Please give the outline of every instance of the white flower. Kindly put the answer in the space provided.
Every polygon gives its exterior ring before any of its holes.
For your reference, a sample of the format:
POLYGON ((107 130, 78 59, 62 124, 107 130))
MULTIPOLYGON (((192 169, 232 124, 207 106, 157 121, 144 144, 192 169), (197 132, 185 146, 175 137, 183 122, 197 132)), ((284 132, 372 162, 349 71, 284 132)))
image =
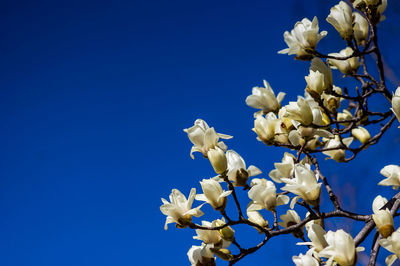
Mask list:
POLYGON ((262 173, 260 169, 259 170, 256 166, 250 165, 247 169, 246 166, 245 162, 243 159, 238 153, 233 150, 228 150, 226 153, 227 160, 228 164, 228 171, 227 176, 230 181, 232 181, 234 186, 244 186, 246 183, 249 177, 258 175, 262 173))
POLYGON ((322 257, 328 258, 327 265, 333 265, 334 261, 341 266, 352 266, 356 265, 356 253, 365 249, 361 247, 356 248, 353 238, 347 233, 341 229, 335 232, 331 231, 327 232, 325 236, 326 241, 328 244, 328 246, 318 253, 322 257))
POLYGON ((260 210, 265 208, 270 211, 274 211, 277 206, 283 205, 289 203, 289 197, 285 195, 279 195, 277 196, 276 192, 276 188, 273 182, 262 179, 254 178, 251 183, 251 188, 248 193, 249 198, 253 200, 253 202, 248 208, 249 211, 256 210, 260 210))
POLYGON ((299 255, 300 256, 293 256, 292 259, 296 266, 319 266, 320 264, 317 259, 315 259, 312 255, 312 250, 309 250, 304 256, 301 252, 299 255))
POLYGON ((353 12, 353 18, 354 22, 353 26, 354 36, 358 44, 364 44, 368 37, 369 28, 367 20, 358 12, 353 12))
POLYGON ((388 256, 385 261, 388 266, 392 265, 396 259, 396 258, 400 258, 400 229, 399 227, 396 231, 391 234, 388 238, 380 240, 380 245, 389 251, 394 254, 388 256))
POLYGON ((213 168, 216 173, 221 174, 225 172, 227 168, 227 159, 224 151, 220 148, 218 147, 214 147, 216 148, 209 149, 207 153, 207 156, 213 168))
POLYGON ((219 138, 228 139, 232 138, 232 136, 221 134, 216 132, 214 128, 210 128, 205 121, 201 119, 197 119, 194 124, 191 128, 184 129, 184 132, 186 132, 191 142, 194 144, 190 152, 190 156, 194 159, 193 152, 201 152, 207 158, 207 153, 209 149, 213 148, 218 147, 225 151, 227 146, 222 142, 218 142, 219 138))
POLYGON ((390 212, 388 208, 382 209, 384 205, 388 202, 387 199, 379 195, 374 199, 372 206, 373 211, 374 213, 372 216, 378 230, 382 235, 385 238, 391 235, 394 230, 394 226, 393 217, 390 212))
POLYGON ((344 40, 350 40, 350 39, 353 35, 353 30, 352 23, 353 25, 352 11, 351 7, 345 2, 340 0, 339 4, 336 5, 330 9, 330 13, 326 20, 335 27, 335 28, 339 33, 344 40))
MULTIPOLYGON (((342 112, 337 114, 337 120, 340 121, 344 121, 349 120, 353 118, 352 114, 346 109, 345 108, 342 112)), ((343 122, 345 123, 340 123, 341 125, 348 126, 349 124, 349 122, 343 122)))
POLYGON ((188 258, 191 263, 191 266, 211 265, 215 265, 214 256, 210 249, 210 245, 207 245, 203 243, 201 246, 197 246, 193 245, 189 250, 187 253, 188 258))
POLYGON ((394 165, 387 165, 380 171, 380 175, 381 174, 387 178, 378 183, 378 185, 387 186, 392 186, 394 190, 395 189, 398 189, 400 186, 400 166, 394 165))
POLYGON ((371 139, 371 136, 367 129, 366 129, 363 127, 359 126, 358 128, 355 128, 351 130, 351 132, 352 136, 359 140, 363 145, 371 139))
POLYGON ((286 213, 286 214, 280 216, 280 219, 283 221, 278 223, 278 224, 283 227, 286 228, 299 223, 301 222, 301 220, 299 216, 296 211, 292 210, 288 210, 286 213))
POLYGON ((188 200, 178 189, 173 189, 169 197, 170 202, 162 198, 163 205, 159 208, 164 215, 167 215, 166 221, 164 229, 167 230, 168 228, 167 224, 175 222, 178 228, 183 228, 187 226, 191 223, 192 216, 199 217, 203 215, 203 213, 200 209, 202 205, 192 209, 192 205, 195 198, 196 193, 196 189, 192 188, 189 195, 188 200))
POLYGON ((326 90, 331 90, 333 85, 332 71, 331 70, 322 60, 318 58, 314 58, 311 63, 310 68, 310 75, 305 77, 307 84, 307 91, 313 95, 320 95, 326 90))
POLYGON ((328 244, 326 241, 325 237, 326 231, 318 224, 313 223, 315 224, 310 224, 310 226, 306 227, 307 231, 307 235, 311 242, 305 242, 297 243, 297 245, 310 245, 316 252, 317 253, 324 249, 324 248, 328 246, 328 244))
MULTIPOLYGON (((231 242, 224 239, 223 238, 220 232, 219 231, 221 230, 210 230, 196 229, 196 234, 198 234, 192 238, 194 239, 201 240, 205 244, 206 244, 210 245, 210 249, 215 253, 215 249, 226 248, 231 244, 231 242)), ((215 221, 211 223, 207 221, 202 221, 202 226, 205 227, 216 227, 221 225, 215 221)))
MULTIPOLYGON (((223 240, 218 230, 210 230, 196 229, 196 234, 198 234, 192 238, 203 241, 206 244, 212 244, 215 246, 220 246, 223 240)), ((213 224, 207 221, 202 221, 202 226, 205 227, 213 227, 213 224)))
POLYGON ((266 87, 253 87, 252 91, 252 95, 248 96, 246 99, 246 104, 251 107, 258 109, 261 109, 264 113, 275 112, 279 109, 281 105, 280 104, 283 99, 285 95, 286 94, 282 92, 278 93, 277 97, 276 98, 274 92, 269 84, 265 79, 264 81, 264 86, 266 87))
POLYGON ((289 178, 282 178, 281 180, 287 184, 283 187, 281 189, 285 191, 288 191, 301 197, 305 201, 310 204, 316 207, 319 203, 319 199, 321 188, 322 183, 317 183, 318 177, 309 168, 301 164, 295 164, 294 169, 295 177, 291 179, 289 178))
MULTIPOLYGON (((324 149, 330 149, 332 150, 323 151, 322 153, 328 156, 330 156, 330 159, 332 159, 338 162, 343 162, 345 158, 345 150, 341 149, 338 148, 342 147, 342 145, 337 135, 336 135, 334 139, 329 139, 324 149)), ((349 147, 354 138, 351 137, 342 139, 343 142, 345 146, 349 147)))
POLYGON ((204 201, 210 204, 215 210, 224 209, 226 205, 227 199, 226 197, 231 194, 232 191, 223 191, 222 187, 221 187, 220 183, 212 179, 203 179, 200 183, 204 194, 199 194, 195 196, 196 200, 204 201))
MULTIPOLYGON (((391 103, 392 103, 392 107, 391 109, 396 116, 399 122, 400 122, 400 85, 399 88, 398 86, 394 95, 393 95, 391 103)), ((400 126, 399 127, 400 129, 400 126)))
POLYGON ((318 95, 322 94, 325 88, 324 81, 324 75, 318 71, 313 72, 311 69, 309 75, 305 77, 305 79, 307 83, 307 91, 311 93, 313 92, 317 94, 318 95))
MULTIPOLYGON (((265 220, 261 214, 258 211, 252 210, 247 209, 247 212, 248 220, 264 228, 268 228, 269 225, 267 220, 265 220)), ((263 232, 256 227, 255 228, 260 232, 258 233, 262 233, 263 232)), ((251 206, 251 205, 252 204, 248 205, 251 206)))
POLYGON ((322 114, 321 110, 317 107, 317 103, 311 99, 307 99, 307 100, 300 96, 298 96, 297 102, 289 102, 289 104, 284 107, 283 117, 286 117, 296 121, 304 125, 311 125, 312 123, 320 125, 322 120, 322 114))
MULTIPOLYGON (((360 63, 358 59, 358 57, 351 57, 351 58, 344 60, 328 59, 329 64, 333 67, 331 68, 336 68, 341 72, 344 74, 349 74, 356 73, 360 65, 360 63)), ((353 54, 353 49, 349 47, 348 47, 338 52, 340 53, 331 53, 328 55, 341 58, 349 56, 353 54)))
POLYGON ((278 52, 278 53, 291 55, 296 54, 297 58, 302 59, 311 59, 312 57, 309 52, 316 49, 317 43, 328 34, 325 30, 319 33, 319 29, 317 17, 313 17, 312 23, 309 19, 305 18, 300 22, 296 23, 293 30, 289 33, 287 30, 284 34, 284 40, 289 47, 278 52))
MULTIPOLYGON (((282 222, 277 223, 281 226, 285 228, 295 225, 301 222, 301 220, 299 216, 296 211, 292 210, 288 210, 286 213, 286 214, 280 216, 280 220, 281 218, 282 222)), ((303 238, 304 237, 303 226, 292 233, 295 237, 299 238, 303 238)))
POLYGON ((270 142, 274 139, 275 135, 275 130, 276 126, 280 123, 280 121, 276 116, 274 113, 270 112, 265 117, 261 115, 258 115, 254 121, 254 127, 252 130, 258 135, 257 139, 265 143, 269 143, 270 142))
POLYGON ((279 163, 274 163, 274 165, 276 169, 270 171, 269 173, 269 177, 274 181, 277 183, 282 183, 282 178, 289 178, 291 177, 293 173, 295 157, 292 154, 285 152, 281 162, 279 163))

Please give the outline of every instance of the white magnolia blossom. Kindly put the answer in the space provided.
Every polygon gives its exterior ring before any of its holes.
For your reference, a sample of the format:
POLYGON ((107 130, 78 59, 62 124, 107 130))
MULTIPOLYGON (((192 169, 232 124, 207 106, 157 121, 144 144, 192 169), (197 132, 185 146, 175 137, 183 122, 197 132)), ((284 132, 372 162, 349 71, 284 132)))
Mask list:
POLYGON ((322 183, 318 183, 318 175, 315 175, 313 171, 308 168, 310 167, 300 164, 296 164, 294 167, 294 178, 282 178, 281 180, 287 184, 280 189, 290 192, 299 196, 305 201, 313 206, 317 206, 319 203, 319 198, 321 191, 321 187, 322 183))
POLYGON ((212 265, 214 265, 214 255, 212 251, 210 249, 211 246, 203 243, 201 246, 197 246, 193 245, 189 250, 187 253, 188 258, 191 263, 191 266, 212 265))
POLYGON ((351 132, 352 136, 357 139, 363 144, 367 143, 371 138, 371 136, 367 129, 363 127, 359 126, 359 127, 352 129, 351 132))
POLYGON ((284 40, 289 47, 278 52, 278 53, 291 55, 294 54, 300 59, 311 59, 312 57, 309 52, 315 50, 317 44, 321 39, 327 35, 326 31, 319 32, 318 20, 315 16, 312 21, 312 23, 309 19, 305 18, 301 21, 296 23, 293 30, 289 33, 287 30, 284 34, 284 40))
MULTIPOLYGON (((343 162, 345 158, 345 150, 341 149, 342 145, 340 141, 338 136, 336 135, 334 139, 330 139, 328 140, 326 146, 323 148, 328 149, 333 149, 331 150, 323 151, 322 153, 328 156, 332 159, 338 162, 343 162), (337 148, 339 149, 334 149, 337 148)), ((348 147, 349 147, 353 140, 353 137, 348 137, 350 138, 346 138, 342 139, 344 145, 348 147)))
POLYGON ((308 245, 312 247, 312 250, 316 256, 318 256, 317 254, 326 247, 328 246, 328 244, 325 238, 326 232, 319 224, 314 223, 307 227, 307 235, 311 242, 301 242, 296 244, 299 245, 308 245))
POLYGON ((265 80, 264 81, 264 86, 266 87, 253 87, 252 91, 252 95, 248 96, 246 99, 246 103, 247 105, 256 109, 261 109, 265 114, 270 112, 274 112, 278 111, 281 106, 281 102, 285 96, 285 93, 281 92, 280 91, 276 97, 275 96, 274 92, 269 83, 265 80))
POLYGON ((321 125, 323 117, 322 112, 318 106, 316 102, 311 99, 305 99, 299 95, 297 102, 289 102, 289 104, 281 108, 282 116, 291 119, 300 123, 303 125, 307 126, 312 124, 321 125))
POLYGON ((374 199, 372 206, 373 211, 374 213, 372 217, 378 230, 382 235, 385 238, 391 235, 394 230, 394 225, 393 217, 390 212, 388 208, 382 209, 387 202, 388 202, 387 199, 379 195, 374 199))
POLYGON ((270 142, 274 139, 276 127, 280 126, 281 120, 277 118, 275 114, 273 112, 269 112, 265 117, 262 115, 258 115, 254 121, 254 127, 252 130, 258 135, 257 139, 265 143, 269 143, 270 142))
POLYGON ((224 209, 226 205, 227 199, 226 197, 230 195, 233 192, 229 190, 228 191, 224 191, 221 186, 220 183, 212 179, 203 179, 200 183, 201 186, 204 194, 199 194, 195 196, 196 200, 203 201, 204 201, 210 204, 215 210, 224 209))
POLYGON ((214 147, 216 148, 209 149, 207 153, 207 156, 214 170, 217 174, 221 174, 225 172, 227 168, 227 159, 224 150, 218 147, 214 147))
POLYGON ((194 124, 191 128, 184 129, 184 132, 186 132, 191 142, 194 144, 190 151, 190 155, 194 160, 193 152, 202 152, 203 156, 207 157, 207 152, 213 148, 218 147, 224 151, 227 149, 226 145, 222 142, 218 142, 219 138, 224 139, 229 139, 233 137, 228 135, 217 133, 213 127, 210 128, 206 122, 201 119, 197 119, 194 124))
POLYGON ((173 189, 169 197, 170 202, 162 198, 163 205, 159 208, 164 215, 167 215, 166 221, 164 229, 167 230, 169 223, 176 223, 177 228, 183 228, 187 226, 191 223, 192 216, 199 217, 203 215, 203 213, 200 209, 202 205, 192 209, 192 205, 194 201, 196 193, 196 189, 192 188, 189 195, 188 200, 178 189, 173 189))
MULTIPOLYGON (((343 110, 343 111, 337 114, 337 120, 340 121, 344 121, 349 120, 353 118, 352 114, 346 109, 343 110)), ((349 122, 344 122, 340 123, 341 125, 348 126, 349 124, 349 122)))
POLYGON ((269 172, 269 176, 273 181, 277 183, 281 183, 284 182, 280 179, 285 178, 290 178, 293 174, 294 167, 295 161, 295 157, 294 155, 287 152, 285 152, 281 162, 279 163, 274 163, 274 165, 276 169, 272 170, 269 172))
POLYGON ((398 189, 400 186, 400 166, 396 165, 387 165, 380 171, 380 175, 381 174, 387 178, 383 180, 378 183, 378 185, 387 186, 392 186, 393 189, 398 189))
MULTIPOLYGON (((247 209, 247 212, 248 220, 264 228, 268 228, 269 225, 267 220, 265 220, 261 214, 257 211, 255 210, 251 210, 247 209)), ((258 233, 262 233, 263 232, 256 227, 255 228, 260 232, 258 233)), ((252 204, 248 205, 251 206, 252 204)))
MULTIPOLYGON (((360 63, 358 57, 352 57, 346 60, 328 59, 328 62, 332 67, 337 69, 344 74, 351 74, 356 73, 360 65, 360 63)), ((352 48, 348 47, 338 52, 340 53, 331 53, 328 55, 332 56, 342 58, 352 55, 354 52, 352 48)))
POLYGON ((226 153, 228 165, 228 171, 227 176, 230 181, 232 181, 234 186, 244 186, 246 183, 249 177, 256 176, 262 173, 260 169, 253 165, 251 165, 247 168, 244 160, 238 153, 233 150, 228 150, 226 153))
POLYGON ((293 256, 292 259, 296 266, 319 266, 320 264, 317 259, 315 259, 312 255, 312 250, 309 250, 304 256, 301 252, 299 255, 300 256, 293 256))
MULTIPOLYGON (((295 225, 301 222, 301 220, 299 216, 296 211, 292 210, 289 210, 285 213, 287 214, 280 215, 280 220, 281 218, 282 222, 277 223, 281 226, 285 228, 295 225)), ((303 227, 299 228, 293 232, 292 231, 293 236, 297 237, 298 238, 303 238, 304 236, 303 227)))
POLYGON ((331 266, 329 265, 334 265, 334 261, 341 266, 352 266, 356 265, 356 257, 357 259, 356 252, 364 251, 363 247, 356 247, 353 238, 347 233, 341 229, 334 232, 330 231, 325 234, 325 238, 328 245, 323 250, 319 252, 319 256, 323 257, 328 258, 326 265, 331 266))
POLYGON ((310 144, 316 144, 309 140, 314 139, 312 140, 317 141, 320 139, 317 137, 330 138, 334 138, 334 135, 330 132, 326 130, 318 128, 309 127, 305 127, 300 124, 299 122, 295 121, 292 122, 295 128, 295 130, 290 131, 288 138, 291 144, 295 145, 296 146, 300 146, 304 144, 306 139, 308 141, 306 146, 307 148, 316 149, 310 144))
POLYGON ((369 27, 367 20, 365 19, 363 15, 362 15, 358 12, 353 12, 353 26, 354 36, 357 42, 357 44, 364 44, 368 37, 369 27))
POLYGON ((295 210, 287 210, 286 214, 281 215, 280 218, 283 221, 278 223, 278 224, 283 227, 286 228, 299 223, 301 222, 301 220, 299 216, 295 210))
POLYGON ((305 76, 305 79, 307 83, 307 91, 314 94, 321 95, 325 89, 324 79, 324 75, 320 72, 318 71, 314 71, 310 70, 310 72, 308 76, 305 76))
POLYGON ((254 210, 258 210, 265 209, 270 211, 274 211, 277 206, 283 205, 289 203, 289 197, 285 195, 279 195, 277 196, 276 192, 276 188, 273 182, 262 179, 254 178, 251 183, 251 188, 248 193, 249 198, 253 200, 252 204, 247 209, 251 211, 254 210))
MULTIPOLYGON (((392 107, 391 109, 396 116, 399 122, 400 122, 400 86, 398 87, 397 87, 396 91, 393 96, 392 99, 391 104, 392 102, 392 107)), ((400 129, 400 126, 399 127, 400 129)))
POLYGON ((330 13, 326 20, 333 26, 334 26, 344 40, 350 40, 350 39, 353 35, 353 25, 352 10, 350 6, 345 2, 340 0, 339 4, 336 5, 330 9, 330 13))
POLYGON ((379 244, 390 252, 395 253, 388 256, 385 261, 388 266, 391 266, 397 258, 400 258, 400 229, 399 227, 396 231, 391 234, 388 238, 380 240, 379 244))
POLYGON ((307 91, 314 94, 321 95, 324 91, 328 90, 328 91, 332 89, 333 83, 332 72, 330 68, 320 59, 316 57, 316 58, 312 59, 312 61, 310 67, 310 75, 306 77, 305 78, 308 86, 307 87, 307 91))
MULTIPOLYGON (((210 230, 196 229, 196 233, 197 235, 193 237, 193 239, 202 240, 204 244, 208 244, 212 245, 211 247, 225 248, 229 246, 230 242, 223 239, 221 235, 218 230, 210 230)), ((207 221, 202 221, 202 226, 205 227, 214 227, 216 223, 212 223, 207 221)))

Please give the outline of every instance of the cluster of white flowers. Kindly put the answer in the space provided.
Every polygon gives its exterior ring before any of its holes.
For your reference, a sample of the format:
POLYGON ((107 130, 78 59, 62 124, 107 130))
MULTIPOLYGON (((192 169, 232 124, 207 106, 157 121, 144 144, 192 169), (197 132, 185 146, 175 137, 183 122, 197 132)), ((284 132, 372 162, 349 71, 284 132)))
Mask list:
MULTIPOLYGON (((284 40, 289 47, 278 53, 295 54, 297 59, 310 61, 309 73, 305 77, 304 95, 283 105, 285 93, 281 91, 276 95, 269 83, 264 80, 264 87, 252 87, 252 94, 246 98, 246 104, 258 110, 254 113, 254 130, 258 140, 269 146, 285 147, 297 151, 296 155, 285 151, 281 162, 276 162, 267 177, 257 177, 263 173, 254 165, 247 166, 243 158, 235 150, 231 150, 219 139, 229 139, 233 136, 218 133, 202 119, 197 119, 192 127, 184 129, 193 145, 189 155, 194 159, 193 152, 200 152, 210 163, 216 175, 199 181, 203 194, 196 194, 196 188, 192 189, 188 199, 177 189, 172 190, 169 202, 162 198, 161 212, 166 215, 165 230, 169 223, 176 223, 176 227, 196 229, 196 234, 193 238, 203 242, 198 246, 192 246, 187 254, 192 266, 215 265, 215 256, 230 261, 242 258, 250 249, 243 249, 236 241, 233 225, 246 224, 267 236, 262 245, 274 234, 292 233, 295 237, 304 241, 297 244, 309 247, 307 253, 291 258, 297 266, 328 265, 355 266, 357 262, 357 253, 364 250, 350 234, 341 229, 334 231, 325 229, 323 220, 328 217, 320 209, 321 189, 325 187, 335 208, 329 215, 335 217, 340 216, 345 217, 355 215, 342 209, 326 179, 321 172, 315 154, 320 153, 337 162, 346 162, 377 141, 384 132, 372 137, 366 126, 380 122, 391 116, 391 121, 384 128, 389 127, 396 117, 400 122, 400 86, 390 99, 390 91, 382 92, 382 88, 368 91, 363 83, 362 93, 356 88, 358 96, 349 96, 348 89, 334 85, 332 69, 337 69, 346 77, 361 79, 366 75, 372 83, 376 82, 366 71, 364 56, 374 50, 367 50, 371 44, 371 28, 384 19, 383 12, 386 8, 386 0, 355 0, 352 6, 343 1, 332 7, 326 20, 334 27, 348 46, 338 52, 323 55, 316 50, 318 42, 328 34, 325 30, 320 32, 317 17, 311 21, 306 18, 295 24, 293 30, 284 32, 284 40), (367 104, 366 97, 381 91, 391 102, 393 114, 389 111, 381 115, 381 120, 369 120, 370 111, 363 106, 367 104), (202 220, 200 225, 193 222, 193 217, 200 217, 204 213, 199 209, 206 203, 221 215, 221 219, 210 221, 202 220), (238 186, 247 192, 247 206, 244 215, 236 194, 238 186), (228 203, 236 206, 239 214, 239 220, 230 219, 226 211, 228 203), (309 211, 303 220, 294 209, 300 205, 309 211), (232 254, 229 248, 232 243, 239 248, 242 256, 232 254), (194 200, 202 201, 199 206, 192 208, 194 200), (361 143, 357 148, 351 147, 357 140, 361 143), (346 157, 349 150, 353 153, 353 157, 346 157), (357 74, 362 68, 365 74, 357 74)), ((372 206, 373 214, 356 219, 374 223, 382 238, 379 244, 392 253, 385 261, 390 266, 400 255, 400 228, 395 231, 392 203, 380 195, 374 199, 372 206)), ((387 165, 380 171, 386 178, 378 184, 396 189, 400 188, 400 165, 387 165)))

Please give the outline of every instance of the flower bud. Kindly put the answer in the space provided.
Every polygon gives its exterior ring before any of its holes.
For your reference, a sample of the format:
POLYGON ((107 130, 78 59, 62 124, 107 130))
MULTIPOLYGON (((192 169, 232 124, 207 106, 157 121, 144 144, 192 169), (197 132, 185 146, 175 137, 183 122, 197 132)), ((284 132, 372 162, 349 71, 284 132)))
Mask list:
MULTIPOLYGON (((353 117, 352 115, 348 110, 344 109, 342 113, 338 113, 337 116, 337 120, 339 121, 343 121, 352 119, 353 117)), ((348 126, 349 124, 349 122, 344 122, 346 123, 339 123, 344 126, 348 126)))
POLYGON ((311 70, 308 76, 305 77, 305 79, 307 83, 307 87, 306 89, 310 94, 311 95, 317 96, 321 95, 325 88, 324 80, 324 76, 321 72, 317 71, 313 71, 311 70))
POLYGON ((390 212, 387 208, 383 209, 384 207, 387 203, 387 199, 379 195, 374 199, 372 206, 373 211, 374 213, 372 217, 378 230, 381 234, 385 238, 391 235, 394 230, 394 226, 393 217, 390 212))
MULTIPOLYGON (((267 220, 265 220, 261 214, 257 211, 251 211, 247 210, 247 212, 248 220, 264 228, 268 228, 269 225, 267 220)), ((262 233, 263 232, 256 227, 255 228, 260 232, 258 233, 262 233)))
POLYGON ((229 250, 227 249, 221 249, 215 248, 211 248, 211 249, 214 253, 217 256, 223 260, 228 261, 230 261, 233 257, 233 256, 229 250))
POLYGON ((392 107, 391 109, 394 113, 399 121, 400 123, 400 85, 396 90, 396 91, 392 98, 392 107))
POLYGON ((207 156, 214 170, 217 174, 221 174, 226 171, 227 167, 227 161, 226 156, 224 151, 218 147, 211 149, 207 152, 207 156))
POLYGON ((344 40, 350 40, 353 35, 353 30, 352 23, 353 25, 352 12, 351 7, 345 2, 340 0, 339 4, 338 4, 331 8, 330 13, 326 20, 335 27, 335 28, 339 33, 344 40))
MULTIPOLYGON (((227 241, 231 242, 235 239, 234 237, 235 231, 229 226, 227 226, 219 230, 218 231, 223 239, 227 241)), ((223 219, 218 219, 212 222, 213 226, 217 227, 222 226, 226 224, 225 220, 222 218, 223 219)))
POLYGON ((353 18, 354 22, 353 26, 354 36, 357 42, 357 44, 361 45, 365 45, 364 44, 368 37, 369 28, 367 20, 358 12, 353 12, 353 18))
POLYGON ((386 238, 392 234, 394 230, 393 221, 393 217, 390 212, 390 211, 386 209, 384 210, 380 210, 373 214, 372 217, 375 223, 378 230, 384 238, 386 238))
POLYGON ((351 132, 352 136, 359 140, 362 144, 364 144, 368 142, 371 138, 370 134, 367 129, 366 129, 362 127, 358 127, 351 130, 351 132))

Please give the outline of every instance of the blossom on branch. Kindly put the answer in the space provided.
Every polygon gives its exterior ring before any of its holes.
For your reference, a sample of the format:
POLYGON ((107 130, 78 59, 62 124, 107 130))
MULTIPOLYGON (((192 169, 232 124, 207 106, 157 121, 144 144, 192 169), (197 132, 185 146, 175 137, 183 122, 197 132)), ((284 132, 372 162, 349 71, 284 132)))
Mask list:
POLYGON ((226 145, 222 142, 218 142, 219 138, 224 139, 230 139, 233 137, 228 135, 217 133, 213 127, 210 128, 206 122, 201 119, 197 119, 192 127, 183 130, 187 133, 190 140, 194 145, 191 149, 190 154, 191 158, 194 159, 193 152, 201 152, 205 158, 208 156, 207 154, 209 150, 213 148, 218 147, 224 151, 227 149, 226 145))
POLYGON ((327 35, 326 31, 319 32, 318 20, 315 16, 312 21, 312 23, 309 19, 305 18, 301 21, 296 23, 293 30, 289 33, 287 30, 284 34, 284 40, 289 47, 278 52, 278 53, 291 55, 296 53, 296 58, 306 60, 312 59, 312 53, 315 49, 318 43, 321 39, 327 35))
POLYGON ((334 26, 344 40, 349 40, 352 38, 353 34, 353 21, 352 10, 350 6, 345 2, 340 0, 339 4, 338 4, 331 8, 330 13, 326 20, 333 26, 334 26))
POLYGON ((226 205, 227 200, 227 196, 228 196, 233 192, 231 191, 224 191, 221 186, 220 183, 212 179, 203 179, 200 183, 204 194, 200 194, 196 195, 195 199, 200 201, 204 201, 210 204, 213 208, 217 210, 224 209, 226 205))
POLYGON ((196 189, 192 188, 189 195, 188 200, 178 189, 173 189, 169 197, 170 202, 162 198, 163 205, 159 208, 164 215, 167 215, 166 221, 164 229, 167 230, 169 223, 176 223, 177 228, 184 228, 191 224, 192 216, 199 217, 203 215, 203 213, 200 209, 202 205, 192 209, 192 205, 194 201, 196 193, 196 189))
POLYGON ((330 231, 326 233, 325 238, 328 246, 319 252, 319 256, 323 257, 328 258, 326 265, 330 266, 335 264, 334 262, 342 266, 354 266, 356 263, 356 257, 357 259, 356 252, 364 251, 363 247, 356 247, 353 238, 347 233, 341 229, 334 232, 330 231))
POLYGON ((280 104, 284 97, 285 97, 285 93, 281 92, 275 97, 274 91, 272 89, 269 83, 264 79, 264 87, 253 87, 252 91, 252 95, 248 96, 246 99, 246 103, 247 105, 256 109, 260 109, 265 114, 272 112, 277 112, 281 106, 280 104))
POLYGON ((386 165, 379 173, 387 178, 383 180, 378 183, 378 185, 387 186, 392 186, 393 189, 398 189, 400 186, 400 166, 396 165, 386 165))

